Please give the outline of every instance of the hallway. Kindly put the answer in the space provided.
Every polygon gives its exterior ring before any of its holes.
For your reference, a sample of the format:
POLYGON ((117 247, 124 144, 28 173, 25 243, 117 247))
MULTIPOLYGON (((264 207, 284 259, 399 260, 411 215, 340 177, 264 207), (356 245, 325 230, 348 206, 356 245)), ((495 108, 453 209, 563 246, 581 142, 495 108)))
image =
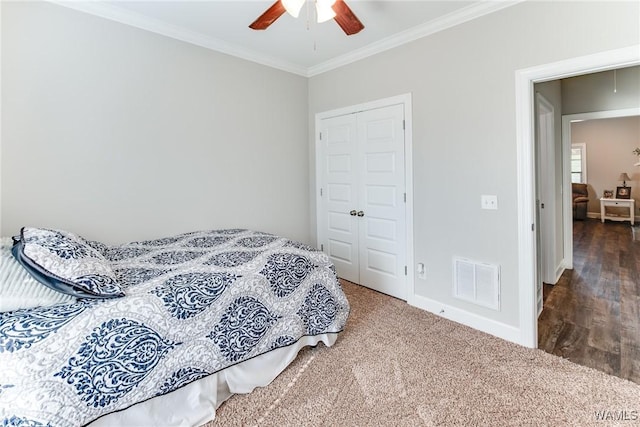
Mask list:
POLYGON ((616 376, 640 383, 640 241, 633 241, 630 224, 590 219, 583 221, 574 221, 574 269, 565 271, 556 286, 544 285, 544 308, 538 320, 538 347, 545 351, 568 359, 576 363, 594 368, 616 376))

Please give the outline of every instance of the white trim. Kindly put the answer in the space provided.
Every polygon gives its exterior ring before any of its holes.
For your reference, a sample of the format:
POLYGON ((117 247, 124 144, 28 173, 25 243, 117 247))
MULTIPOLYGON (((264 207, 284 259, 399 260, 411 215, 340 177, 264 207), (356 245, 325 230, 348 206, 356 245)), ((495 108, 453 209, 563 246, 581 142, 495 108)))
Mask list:
POLYGON ((562 262, 561 264, 556 267, 555 275, 555 279, 554 284, 557 283, 564 272, 566 268, 562 262))
POLYGON ((306 77, 308 73, 307 68, 253 50, 193 31, 116 6, 112 4, 107 4, 100 1, 71 1, 47 0, 50 2, 62 6, 138 28, 222 53, 306 77))
MULTIPOLYGON (((640 115, 640 107, 638 108, 633 108, 614 110, 599 111, 593 112, 571 114, 562 116, 563 120, 563 125, 565 122, 569 123, 575 120, 585 120, 602 119, 611 118, 626 117, 640 115)), ((570 135, 570 126, 569 128, 569 137, 570 135)))
POLYGON ((498 337, 514 343, 520 343, 521 335, 519 328, 496 321, 447 304, 419 295, 414 295, 411 304, 416 307, 427 311, 441 317, 451 320, 469 327, 498 337))
POLYGON ((314 238, 316 243, 316 248, 319 250, 324 250, 321 246, 322 242, 320 241, 322 220, 318 217, 318 212, 323 204, 322 192, 327 191, 322 188, 323 179, 322 166, 321 160, 325 155, 321 141, 321 136, 320 132, 322 120, 317 113, 315 116, 314 129, 314 143, 313 150, 315 157, 315 163, 314 167, 315 171, 315 180, 313 190, 316 196, 315 199, 315 234, 314 238))
POLYGON ((402 101, 405 109, 405 180, 406 202, 406 237, 405 235, 406 247, 407 279, 407 304, 413 304, 415 297, 414 238, 414 224, 413 220, 414 204, 413 175, 413 158, 412 154, 413 150, 413 135, 412 130, 413 128, 412 95, 409 93, 401 96, 402 101))
POLYGON ((559 79, 576 75, 601 71, 640 64, 640 45, 636 44, 625 48, 617 49, 515 71, 517 161, 518 223, 519 317, 520 336, 518 342, 526 347, 537 348, 536 277, 536 244, 532 227, 535 222, 535 194, 533 185, 535 179, 533 163, 534 136, 533 87, 534 83, 559 79))
POLYGON ((321 121, 328 118, 400 104, 404 104, 405 136, 405 190, 407 197, 405 209, 406 233, 405 237, 407 273, 406 280, 407 302, 412 305, 415 297, 415 272, 413 267, 414 259, 413 185, 412 135, 412 93, 408 93, 400 95, 319 113, 315 114, 315 126, 314 131, 316 160, 315 165, 316 185, 314 190, 316 194, 316 234, 315 239, 319 248, 320 244, 319 237, 322 233, 317 213, 322 201, 320 194, 320 186, 322 182, 321 163, 318 147, 322 147, 320 137, 321 121))
POLYGON ((174 25, 110 4, 99 1, 81 1, 47 0, 51 3, 118 22, 189 43, 212 50, 306 77, 311 77, 376 54, 461 24, 519 3, 525 0, 506 0, 478 2, 428 22, 409 29, 345 54, 308 68, 288 61, 231 43, 174 25))
POLYGON ((373 109, 382 108, 389 106, 401 104, 405 104, 405 113, 411 109, 411 93, 407 93, 405 94, 386 98, 340 108, 318 113, 316 113, 316 124, 318 124, 319 120, 323 120, 329 118, 373 109))
POLYGON ((405 44, 461 24, 497 11, 524 1, 525 0, 512 0, 514 1, 478 2, 425 23, 411 28, 391 36, 345 54, 311 67, 307 71, 307 76, 311 77, 343 66, 405 44))

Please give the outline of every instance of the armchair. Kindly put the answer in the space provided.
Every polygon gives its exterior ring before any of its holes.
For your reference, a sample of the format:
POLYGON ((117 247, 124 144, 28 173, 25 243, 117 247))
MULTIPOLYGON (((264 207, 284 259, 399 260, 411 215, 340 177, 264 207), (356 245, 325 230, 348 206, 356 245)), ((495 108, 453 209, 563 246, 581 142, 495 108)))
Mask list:
POLYGON ((587 215, 587 207, 589 199, 588 196, 587 184, 577 183, 572 183, 573 216, 573 220, 582 220, 586 219, 587 215))

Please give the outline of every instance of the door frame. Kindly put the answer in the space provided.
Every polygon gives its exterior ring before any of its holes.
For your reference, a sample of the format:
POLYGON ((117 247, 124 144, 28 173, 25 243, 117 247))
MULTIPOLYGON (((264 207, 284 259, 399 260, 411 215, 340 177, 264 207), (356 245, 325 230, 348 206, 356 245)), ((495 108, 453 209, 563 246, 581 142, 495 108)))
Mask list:
POLYGON ((534 129, 535 125, 534 114, 534 84, 579 75, 632 66, 640 64, 640 43, 624 48, 612 50, 515 71, 517 178, 518 241, 519 316, 520 344, 532 348, 537 348, 536 278, 536 267, 537 263, 535 233, 535 171, 534 158, 535 140, 534 129))
POLYGON ((320 244, 319 239, 321 235, 319 216, 322 202, 321 189, 322 178, 321 169, 321 161, 323 154, 322 144, 320 138, 321 121, 328 118, 401 104, 404 106, 405 134, 404 152, 405 174, 405 189, 407 196, 405 207, 405 242, 407 273, 406 277, 407 295, 407 303, 415 305, 414 249, 413 228, 413 211, 412 132, 412 96, 410 92, 400 95, 381 99, 322 112, 315 114, 315 178, 316 186, 315 190, 316 196, 316 241, 319 249, 320 244))

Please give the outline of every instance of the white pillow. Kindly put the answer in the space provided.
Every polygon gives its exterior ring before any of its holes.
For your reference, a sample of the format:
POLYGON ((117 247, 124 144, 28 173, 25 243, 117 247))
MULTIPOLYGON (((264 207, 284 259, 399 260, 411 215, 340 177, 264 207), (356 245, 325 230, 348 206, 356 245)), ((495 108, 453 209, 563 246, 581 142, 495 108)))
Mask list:
POLYGON ((15 259, 11 252, 12 244, 12 238, 3 238, 0 238, 0 312, 11 311, 24 308, 31 308, 41 306, 47 306, 62 303, 74 302, 76 298, 56 291, 48 288, 33 278, 15 259))

